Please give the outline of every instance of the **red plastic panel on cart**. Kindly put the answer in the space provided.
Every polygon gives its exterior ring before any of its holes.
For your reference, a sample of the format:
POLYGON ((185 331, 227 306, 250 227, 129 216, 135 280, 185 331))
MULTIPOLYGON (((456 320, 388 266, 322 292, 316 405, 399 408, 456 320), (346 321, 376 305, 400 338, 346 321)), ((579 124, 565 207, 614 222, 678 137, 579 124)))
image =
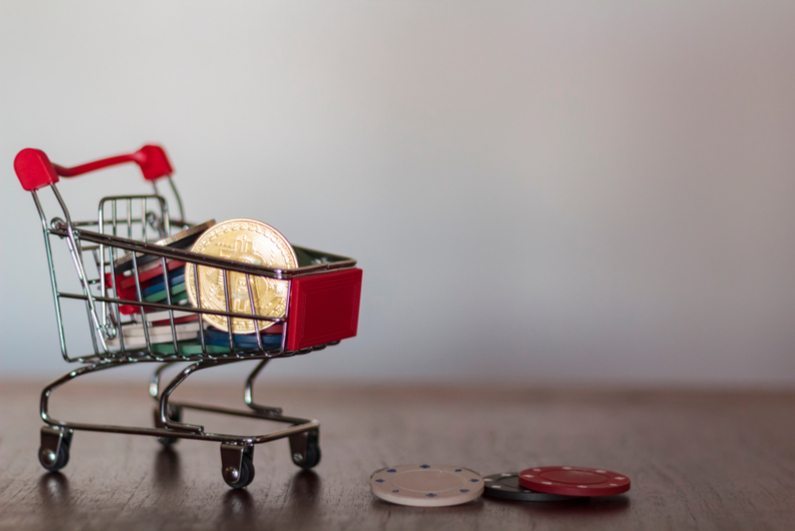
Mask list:
POLYGON ((355 336, 357 332, 362 278, 362 269, 350 269, 296 278, 291 281, 290 304, 288 327, 287 350, 294 351, 355 336))

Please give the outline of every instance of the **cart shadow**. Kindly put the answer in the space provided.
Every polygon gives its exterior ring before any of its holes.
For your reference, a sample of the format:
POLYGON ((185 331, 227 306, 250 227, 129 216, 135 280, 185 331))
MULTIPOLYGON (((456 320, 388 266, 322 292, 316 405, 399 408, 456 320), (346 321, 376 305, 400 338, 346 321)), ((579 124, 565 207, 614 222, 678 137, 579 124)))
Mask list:
POLYGON ((561 517, 571 518, 584 516, 591 517, 598 515, 602 516, 615 515, 625 512, 630 506, 630 499, 623 495, 589 498, 585 497, 576 499, 559 501, 537 502, 515 501, 496 498, 489 498, 489 503, 501 505, 507 508, 513 507, 536 516, 543 516, 552 518, 561 517))
POLYGON ((72 517, 74 513, 74 508, 71 497, 69 487, 69 482, 66 476, 58 472, 49 472, 40 476, 38 483, 38 489, 41 502, 42 514, 46 520, 50 520, 54 523, 65 521, 72 517))
POLYGON ((311 471, 303 471, 293 475, 286 487, 285 503, 277 509, 261 503, 256 504, 252 495, 248 489, 236 489, 227 491, 222 498, 219 527, 241 529, 252 529, 265 527, 276 515, 274 510, 278 513, 283 513, 277 518, 284 518, 297 525, 311 521, 316 516, 312 510, 317 504, 320 499, 321 491, 321 481, 318 475, 311 471))
MULTIPOLYGON (((449 506, 435 507, 430 508, 434 514, 465 515, 473 515, 483 511, 485 504, 481 498, 462 504, 449 506)), ((430 507, 422 507, 394 504, 375 497, 371 503, 370 507, 375 511, 386 513, 391 513, 396 510, 403 511, 407 513, 425 514, 430 507)))
POLYGON ((288 486, 288 501, 291 507, 300 510, 308 509, 316 505, 320 498, 321 486, 321 479, 314 471, 306 470, 297 473, 293 476, 288 486))
POLYGON ((155 487, 164 490, 170 490, 177 486, 181 481, 181 466, 179 453, 168 447, 160 450, 157 455, 155 460, 154 467, 155 487))
POLYGON ((66 476, 59 472, 49 472, 41 475, 38 482, 40 495, 43 501, 47 502, 51 506, 61 506, 68 505, 70 501, 69 490, 69 482, 66 476))
POLYGON ((225 493, 222 500, 221 522, 226 525, 232 524, 237 527, 254 523, 256 517, 252 495, 245 489, 233 489, 225 493))

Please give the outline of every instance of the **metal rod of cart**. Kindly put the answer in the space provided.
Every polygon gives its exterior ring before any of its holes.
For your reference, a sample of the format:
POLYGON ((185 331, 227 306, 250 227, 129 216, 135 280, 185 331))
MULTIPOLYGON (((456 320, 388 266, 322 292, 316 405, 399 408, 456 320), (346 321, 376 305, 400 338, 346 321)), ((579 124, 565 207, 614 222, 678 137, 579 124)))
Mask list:
MULTIPOLYGON (((43 151, 27 148, 15 158, 15 171, 24 189, 32 194, 42 226, 62 357, 80 366, 43 388, 39 412, 46 425, 42 427, 39 460, 44 468, 54 472, 66 466, 74 432, 80 430, 154 436, 167 447, 184 438, 220 442, 222 477, 232 489, 246 487, 254 478, 253 445, 288 437, 292 461, 304 470, 316 466, 321 458, 318 421, 284 415, 281 408, 261 405, 254 401, 254 382, 271 359, 307 354, 339 343, 357 332, 362 273, 353 259, 295 246, 310 262, 293 269, 277 269, 199 254, 152 242, 194 225, 185 220, 183 203, 172 178, 173 170, 163 148, 149 144, 138 151, 69 168, 53 164, 43 151), (83 375, 146 361, 157 364, 149 383, 149 393, 156 402, 153 427, 139 427, 71 422, 56 419, 49 414, 50 397, 55 389, 83 375), (126 163, 135 163, 154 188, 154 194, 105 197, 100 201, 96 220, 74 222, 57 186, 60 177, 74 177, 91 171, 126 163), (244 361, 257 361, 244 384, 244 401, 249 410, 236 410, 208 405, 170 401, 170 396, 189 376, 201 370, 244 361), (190 264, 218 269, 223 277, 224 311, 202 307, 200 296, 196 307, 172 301, 173 278, 168 275, 174 264, 190 264), (287 425, 280 430, 260 435, 210 433, 203 426, 182 421, 185 409, 266 420, 287 425), (63 301, 83 301, 93 351, 73 357, 68 353, 63 301), (277 317, 257 313, 251 282, 259 277, 284 281, 288 284, 285 315, 277 317), (266 342, 258 331, 254 333, 255 343, 239 347, 232 332, 232 318, 269 322, 281 332, 266 342), (81 289, 71 292, 58 289, 55 246, 65 244, 81 289), (228 324, 227 341, 223 348, 210 344, 203 323, 203 315, 223 316, 228 324), (187 315, 198 315, 199 326, 192 350, 186 352, 180 341, 180 319, 187 315), (165 300, 147 301, 142 288, 145 276, 151 282, 153 267, 164 286, 165 300), (49 188, 60 213, 48 221, 39 194, 49 188), (229 306, 230 291, 242 289, 250 301, 248 313, 229 306), (154 329, 149 316, 161 315, 160 329, 170 330, 170 342, 155 342, 151 336, 154 329), (179 211, 179 219, 171 218, 168 201, 157 187, 165 179, 179 211), (180 361, 189 364, 165 385, 160 385, 164 370, 180 361), (125 341, 125 330, 132 325, 142 327, 144 336, 136 342, 125 341), (118 260, 123 257, 132 262, 128 272, 117 272, 118 260), (229 279, 232 274, 246 281, 232 286, 229 279), (119 280, 126 282, 129 289, 123 289, 119 280)), ((199 275, 194 275, 195 289, 199 292, 199 275)))

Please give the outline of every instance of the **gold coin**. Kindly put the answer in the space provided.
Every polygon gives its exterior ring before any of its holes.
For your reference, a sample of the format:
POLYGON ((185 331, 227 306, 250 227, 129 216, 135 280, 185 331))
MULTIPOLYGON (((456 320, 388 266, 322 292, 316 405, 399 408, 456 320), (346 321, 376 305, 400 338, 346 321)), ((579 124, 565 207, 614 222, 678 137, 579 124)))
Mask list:
MULTIPOLYGON (((293 248, 282 234, 268 224, 250 219, 232 219, 219 223, 208 230, 193 244, 192 252, 271 268, 288 269, 299 267, 293 248)), ((189 301, 198 308, 196 289, 195 270, 198 269, 199 289, 202 309, 221 311, 226 311, 226 303, 224 295, 224 270, 205 266, 196 267, 191 263, 187 263, 185 280, 189 301)), ((285 316, 289 281, 249 275, 256 315, 278 318, 285 316)), ((227 279, 229 311, 237 313, 252 313, 245 273, 227 271, 227 279)), ((232 332, 236 334, 255 333, 255 321, 250 319, 232 318, 232 332)), ((227 332, 229 318, 220 315, 202 314, 203 319, 216 328, 227 332)), ((258 321, 258 330, 264 330, 275 323, 267 321, 258 321)))

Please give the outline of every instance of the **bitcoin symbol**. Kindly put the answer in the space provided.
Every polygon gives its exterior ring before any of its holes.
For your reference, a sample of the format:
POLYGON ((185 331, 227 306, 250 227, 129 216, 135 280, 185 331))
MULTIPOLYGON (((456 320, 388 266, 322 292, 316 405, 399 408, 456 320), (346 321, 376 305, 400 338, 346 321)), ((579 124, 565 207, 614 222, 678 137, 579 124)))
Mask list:
MULTIPOLYGON (((252 253, 253 243, 245 234, 235 239, 232 245, 221 243, 219 244, 221 257, 240 262, 256 265, 260 265, 263 261, 259 259, 256 255, 252 253)), ((231 284, 230 301, 230 307, 233 312, 240 313, 251 311, 248 288, 245 275, 231 271, 229 282, 231 284)), ((255 289, 252 285, 252 297, 256 300, 258 297, 255 289)))

